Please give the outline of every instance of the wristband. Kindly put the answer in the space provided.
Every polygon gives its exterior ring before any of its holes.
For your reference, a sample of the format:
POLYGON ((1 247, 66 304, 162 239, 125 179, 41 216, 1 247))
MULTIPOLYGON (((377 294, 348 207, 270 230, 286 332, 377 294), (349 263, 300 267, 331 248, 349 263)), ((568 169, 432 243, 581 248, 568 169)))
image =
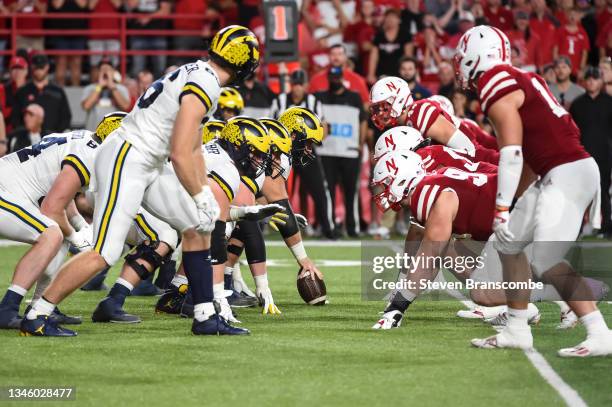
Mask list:
POLYGON ((192 198, 198 207, 206 203, 208 197, 210 196, 211 190, 209 185, 204 185, 201 191, 195 195, 192 196, 192 198))
POLYGON ((76 214, 69 219, 69 222, 73 227, 76 231, 79 231, 83 228, 89 225, 86 221, 80 214, 76 214))
POLYGON ((244 207, 234 206, 230 206, 229 215, 230 220, 235 221, 239 220, 245 215, 246 211, 244 207))
POLYGON ((300 261, 308 257, 306 253, 306 251, 302 241, 301 241, 296 244, 290 247, 290 249, 296 259, 296 260, 300 261))

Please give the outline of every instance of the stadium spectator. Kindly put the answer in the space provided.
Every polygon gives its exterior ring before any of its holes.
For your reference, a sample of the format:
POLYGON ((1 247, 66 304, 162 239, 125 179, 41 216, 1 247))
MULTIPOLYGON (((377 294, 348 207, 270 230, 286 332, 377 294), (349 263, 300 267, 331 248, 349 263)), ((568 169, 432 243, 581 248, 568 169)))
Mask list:
POLYGON ((487 0, 484 9, 484 15, 489 25, 498 28, 503 31, 506 32, 512 29, 514 24, 512 11, 502 5, 502 0, 487 0))
POLYGON ((99 64, 97 82, 93 82, 84 88, 81 105, 86 112, 85 128, 91 131, 95 131, 95 128, 105 115, 114 111, 128 111, 130 107, 130 99, 128 89, 117 81, 118 72, 116 72, 110 61, 104 58, 99 64))
POLYGON ((338 67, 332 67, 328 74, 329 90, 315 94, 322 104, 322 109, 330 130, 322 145, 317 150, 317 154, 321 157, 332 201, 332 213, 335 213, 336 186, 341 184, 344 197, 344 203, 346 214, 345 223, 347 234, 352 237, 358 237, 360 229, 360 223, 358 206, 359 202, 358 198, 362 148, 365 140, 367 129, 367 116, 360 98, 357 93, 347 89, 344 84, 342 68, 338 67))
MULTIPOLYGON (((369 92, 365 80, 362 76, 350 69, 348 69, 348 59, 345 47, 341 44, 336 44, 330 47, 329 51, 330 67, 341 67, 344 81, 344 86, 348 89, 358 93, 361 98, 363 103, 367 105, 369 98, 369 92)), ((312 76, 310 83, 309 90, 312 93, 324 91, 329 88, 328 75, 329 68, 312 76)))
MULTIPOLYGON (((314 202, 315 212, 317 224, 321 229, 323 236, 330 238, 334 238, 333 230, 334 226, 333 219, 331 216, 331 198, 320 158, 315 153, 315 159, 305 169, 300 166, 294 167, 295 174, 299 176, 300 182, 300 206, 304 215, 306 215, 307 202, 307 194, 311 196, 314 202)), ((306 74, 303 70, 296 70, 290 75, 291 90, 287 93, 279 94, 272 103, 271 116, 277 118, 283 111, 292 106, 298 106, 305 107, 316 113, 323 120, 321 102, 312 94, 307 92, 308 85, 307 81, 306 74)))
POLYGON ((599 64, 599 68, 602 74, 602 78, 604 82, 604 90, 607 94, 612 96, 612 59, 609 57, 605 57, 601 59, 599 64))
POLYGON ((270 117, 271 108, 275 95, 267 85, 255 79, 255 75, 251 75, 245 79, 242 85, 238 87, 245 104, 243 115, 251 117, 270 117))
POLYGON ((554 17, 550 13, 547 7, 545 0, 532 0, 533 13, 530 20, 530 27, 532 32, 537 34, 541 41, 540 45, 541 55, 541 64, 547 64, 552 63, 554 59, 552 51, 556 40, 556 28, 558 23, 554 17))
POLYGON ((554 64, 546 64, 542 69, 542 75, 545 80, 549 86, 556 83, 556 76, 554 66, 554 64))
POLYGON ((357 49, 358 63, 355 70, 361 74, 366 74, 369 62, 369 54, 374 46, 373 41, 376 32, 374 19, 375 9, 375 2, 371 0, 364 0, 362 4, 358 20, 346 28, 344 32, 344 41, 354 43, 357 49))
MULTIPOLYGON (((148 14, 148 15, 134 19, 128 20, 128 28, 140 30, 156 30, 167 29, 169 26, 169 20, 165 19, 156 19, 156 17, 168 16, 171 11, 172 2, 165 0, 126 0, 126 9, 128 12, 148 14)), ((130 37, 130 48, 133 50, 151 50, 158 51, 167 49, 167 37, 162 35, 142 36, 135 35, 130 37)), ((164 55, 150 55, 151 69, 155 77, 160 77, 166 66, 167 57, 164 55)), ((147 55, 134 55, 132 59, 132 71, 134 76, 147 67, 147 55)))
POLYGON ((572 104, 570 110, 571 115, 581 131, 581 141, 585 148, 597 163, 600 171, 602 224, 601 233, 608 238, 612 236, 611 202, 609 193, 612 164, 610 149, 612 145, 612 97, 603 91, 603 82, 600 70, 596 67, 588 67, 585 71, 585 81, 586 93, 576 98, 572 104))
POLYGON ((405 0, 404 3, 405 7, 401 11, 401 23, 403 28, 409 32, 412 37, 413 37, 424 28, 423 20, 425 13, 421 9, 420 4, 420 0, 405 0))
POLYGON ((475 115, 469 110, 468 105, 469 101, 467 95, 461 89, 457 89, 452 92, 450 99, 453 105, 454 111, 454 116, 461 118, 466 118, 470 119, 475 120, 475 115))
MULTIPOLYGON (((463 34, 475 26, 475 16, 469 11, 459 10, 458 32, 448 38, 444 45, 443 49, 440 49, 441 56, 446 59, 450 59, 454 54, 460 39, 463 34)), ((446 37, 446 35, 442 35, 442 37, 446 37)))
POLYGON ((138 96, 142 95, 146 90, 153 82, 155 78, 153 73, 147 69, 142 69, 144 70, 139 71, 137 75, 138 87, 138 96))
POLYGON ((583 88, 572 81, 571 74, 571 62, 569 58, 562 56, 555 61, 555 69, 556 83, 548 85, 550 90, 560 104, 567 110, 571 105, 574 100, 585 92, 584 88, 583 88))
POLYGON ((11 59, 9 65, 9 79, 3 83, 0 90, 3 116, 4 120, 7 124, 7 131, 12 130, 11 119, 12 110, 15 103, 15 97, 18 89, 25 85, 28 75, 28 62, 22 57, 16 56, 11 59))
POLYGON ((32 79, 17 91, 12 112, 12 119, 13 129, 23 125, 23 120, 22 113, 28 105, 35 103, 41 106, 45 112, 42 133, 44 135, 55 132, 61 132, 69 128, 72 116, 66 95, 63 89, 57 85, 50 82, 48 77, 49 73, 49 62, 47 56, 43 54, 37 54, 32 57, 31 65, 32 67, 32 79))
POLYGON ((33 103, 28 105, 23 113, 23 127, 17 128, 8 135, 9 143, 9 152, 14 152, 21 149, 40 142, 42 135, 42 129, 45 113, 42 107, 37 104, 33 103))
MULTIPOLYGON (((80 86, 81 76, 82 55, 55 55, 55 80, 59 86, 64 86, 66 82, 67 69, 70 69, 70 84, 73 86, 80 86)), ((86 49, 86 38, 82 35, 73 35, 59 36, 53 35, 47 37, 47 48, 54 50, 67 50, 74 51, 86 49)), ((54 13, 84 13, 89 11, 87 3, 87 0, 50 0, 47 12, 51 15, 54 13)), ((61 30, 86 30, 88 27, 88 20, 84 18, 48 18, 45 22, 46 29, 61 30)))
POLYGON ((371 51, 369 56, 368 77, 368 83, 373 84, 380 76, 390 76, 397 75, 399 59, 403 56, 411 56, 413 53, 413 48, 412 37, 408 31, 402 29, 401 24, 401 20, 399 11, 395 9, 389 9, 385 13, 382 27, 375 36, 373 42, 374 46, 371 51))
POLYGON ((433 14, 436 17, 442 17, 447 11, 453 7, 454 0, 424 0, 425 12, 429 14, 433 14))
MULTIPOLYGON (((174 12, 178 14, 187 14, 201 17, 197 19, 188 19, 178 18, 173 21, 174 28, 178 30, 190 30, 199 31, 201 35, 182 36, 184 35, 172 37, 174 49, 179 50, 199 50, 204 49, 204 39, 202 36, 205 24, 205 20, 211 20, 219 18, 219 14, 214 8, 208 7, 207 2, 200 0, 176 0, 174 12)), ((195 57, 176 57, 175 62, 180 65, 193 61, 195 57)))
POLYGON ((574 7, 574 0, 558 0, 554 2, 554 16, 561 26, 566 25, 570 17, 569 16, 571 12, 574 7))
POLYGON ((587 59, 590 46, 587 34, 580 24, 580 17, 578 9, 572 9, 569 13, 567 23, 561 27, 557 29, 555 44, 553 48, 553 56, 555 59, 562 55, 569 56, 572 68, 572 74, 575 75, 586 66, 587 59))
POLYGON ((418 75, 417 62, 415 58, 411 57, 403 57, 399 63, 399 76, 407 82, 409 86, 414 100, 418 100, 426 98, 432 95, 432 93, 429 89, 422 85, 418 81, 418 75))
POLYGON ((0 157, 1 157, 7 154, 9 150, 8 140, 7 137, 5 123, 4 117, 0 116, 0 157))
POLYGON ((446 61, 442 61, 439 66, 439 71, 438 75, 440 86, 437 93, 450 99, 452 94, 455 89, 455 77, 454 70, 451 64, 446 61))
MULTIPOLYGON (((425 82, 437 82, 438 66, 444 58, 439 53, 444 50, 444 43, 447 36, 443 29, 439 25, 435 17, 431 14, 424 15, 424 30, 416 35, 414 39, 416 47, 416 57, 422 67, 422 74, 421 79, 425 82)), ((449 50, 449 56, 454 55, 455 49, 449 50)))
MULTIPOLYGON (((29 50, 44 51, 44 37, 40 35, 24 34, 19 34, 20 31, 25 30, 39 30, 43 28, 43 19, 42 16, 40 18, 36 17, 18 19, 17 23, 16 48, 21 48, 29 50)), ((45 13, 47 10, 47 0, 34 0, 30 1, 18 0, 7 0, 5 3, 9 10, 14 13, 34 14, 39 15, 45 13)))
POLYGON ((514 29, 507 32, 509 38, 513 47, 517 47, 520 58, 518 63, 521 68, 532 72, 536 72, 538 68, 542 66, 540 46, 541 48, 541 40, 538 34, 534 32, 529 25, 529 15, 524 11, 516 11, 514 18, 514 29))
POLYGON ((92 18, 89 23, 92 33, 89 37, 88 44, 90 50, 100 52, 108 52, 110 55, 99 54, 90 56, 91 74, 92 77, 97 77, 97 69, 98 65, 103 58, 109 58, 114 67, 119 65, 119 55, 110 53, 120 52, 120 42, 118 35, 121 23, 120 20, 120 12, 123 6, 122 0, 88 0, 88 8, 94 15, 99 13, 110 14, 116 14, 115 18, 92 18), (97 34, 94 30, 114 30, 117 34, 97 34))

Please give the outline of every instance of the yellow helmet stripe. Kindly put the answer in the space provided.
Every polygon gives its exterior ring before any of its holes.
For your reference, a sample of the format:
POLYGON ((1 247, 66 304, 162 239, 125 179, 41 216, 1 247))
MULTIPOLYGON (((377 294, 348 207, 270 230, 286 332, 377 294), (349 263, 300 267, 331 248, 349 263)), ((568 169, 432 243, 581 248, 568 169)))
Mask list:
POLYGON ((235 26, 231 28, 226 29, 228 30, 224 33, 218 41, 216 45, 217 52, 222 52, 223 48, 227 45, 226 42, 228 37, 232 34, 240 30, 244 29, 244 27, 240 26, 235 26))
POLYGON ((179 100, 186 94, 193 94, 197 96, 201 101, 204 105, 206 107, 207 111, 211 109, 212 103, 210 98, 204 90, 200 86, 193 82, 188 82, 183 86, 179 100))
POLYGON ((76 155, 70 154, 65 157, 61 164, 62 169, 64 165, 69 165, 75 169, 79 177, 81 182, 81 186, 88 186, 90 182, 90 172, 84 164, 76 155))

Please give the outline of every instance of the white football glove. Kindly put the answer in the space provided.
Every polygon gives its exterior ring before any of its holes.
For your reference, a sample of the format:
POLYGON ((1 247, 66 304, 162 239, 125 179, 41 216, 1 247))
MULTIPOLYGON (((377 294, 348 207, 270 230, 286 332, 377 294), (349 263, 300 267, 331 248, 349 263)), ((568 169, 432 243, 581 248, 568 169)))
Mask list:
POLYGON ((204 233, 210 232, 215 228, 215 223, 220 214, 220 209, 209 185, 205 185, 201 192, 192 197, 196 205, 198 213, 199 224, 196 228, 197 232, 204 233))
POLYGON ((270 288, 262 288, 264 289, 257 288, 256 291, 257 297, 259 300, 260 304, 263 308, 262 310, 262 314, 267 314, 280 315, 281 313, 280 309, 275 305, 273 297, 270 288))
POLYGON ((220 308, 219 312, 219 316, 231 323, 241 323, 234 315, 230 306, 227 299, 225 298, 221 298, 223 299, 215 300, 219 306, 220 308))
POLYGON ((508 243, 513 241, 514 237, 513 233, 509 229, 509 210, 496 210, 495 214, 492 228, 498 241, 502 243, 508 243))
POLYGON ((269 204, 265 205, 239 206, 234 206, 230 207, 230 220, 241 220, 258 221, 264 219, 277 213, 286 210, 281 205, 275 204, 269 204))
POLYGON ((66 237, 66 241, 67 241, 75 248, 80 252, 91 250, 93 246, 92 242, 93 240, 93 229, 88 225, 83 227, 78 231, 73 232, 71 235, 66 237))

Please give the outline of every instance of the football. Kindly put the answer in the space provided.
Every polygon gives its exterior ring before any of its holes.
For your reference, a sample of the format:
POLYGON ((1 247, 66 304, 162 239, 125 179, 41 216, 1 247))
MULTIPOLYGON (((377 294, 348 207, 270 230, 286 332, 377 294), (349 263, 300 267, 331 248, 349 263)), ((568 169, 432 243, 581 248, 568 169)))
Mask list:
POLYGON ((298 291, 302 299, 309 305, 325 305, 326 301, 326 286, 323 280, 316 275, 315 274, 313 279, 310 272, 303 273, 301 268, 298 273, 297 285, 298 291))

